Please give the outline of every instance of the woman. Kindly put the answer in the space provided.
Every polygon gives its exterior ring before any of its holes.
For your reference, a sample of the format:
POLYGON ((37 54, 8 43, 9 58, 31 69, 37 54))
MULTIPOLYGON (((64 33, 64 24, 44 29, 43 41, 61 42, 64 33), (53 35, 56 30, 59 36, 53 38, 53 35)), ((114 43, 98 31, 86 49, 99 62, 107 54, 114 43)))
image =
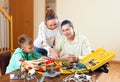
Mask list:
POLYGON ((51 57, 54 59, 57 59, 58 57, 58 56, 53 48, 54 46, 55 39, 58 34, 61 33, 60 25, 61 23, 53 10, 49 8, 48 10, 47 8, 46 16, 45 17, 45 21, 40 24, 39 27, 39 32, 37 37, 34 41, 34 43, 35 51, 36 51, 46 56, 51 57))

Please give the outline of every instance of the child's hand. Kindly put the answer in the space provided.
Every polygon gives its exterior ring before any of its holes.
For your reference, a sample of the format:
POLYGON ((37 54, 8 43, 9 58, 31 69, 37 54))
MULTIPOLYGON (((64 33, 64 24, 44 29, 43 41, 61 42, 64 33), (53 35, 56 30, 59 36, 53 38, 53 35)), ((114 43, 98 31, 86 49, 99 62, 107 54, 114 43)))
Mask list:
POLYGON ((24 61, 21 66, 22 67, 26 69, 30 68, 29 67, 33 68, 33 64, 32 63, 28 61, 24 61))
POLYGON ((27 62, 23 61, 25 62, 22 62, 20 69, 22 73, 28 66, 29 66, 27 62))

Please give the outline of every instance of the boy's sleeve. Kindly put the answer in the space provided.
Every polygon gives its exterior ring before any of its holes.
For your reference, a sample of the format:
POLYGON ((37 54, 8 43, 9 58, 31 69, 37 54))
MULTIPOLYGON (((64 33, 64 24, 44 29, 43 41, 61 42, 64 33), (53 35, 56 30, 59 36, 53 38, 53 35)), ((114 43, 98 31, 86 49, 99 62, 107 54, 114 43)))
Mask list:
POLYGON ((6 69, 6 73, 9 73, 18 69, 20 69, 21 64, 22 64, 19 60, 23 59, 20 53, 12 55, 11 60, 10 58, 9 64, 6 69))
POLYGON ((35 51, 34 52, 33 58, 35 59, 39 59, 40 58, 42 54, 38 53, 35 51))
POLYGON ((12 62, 16 62, 16 68, 21 66, 22 62, 21 64, 20 60, 24 60, 23 59, 20 53, 18 54, 16 54, 18 55, 14 57, 14 61, 12 62))

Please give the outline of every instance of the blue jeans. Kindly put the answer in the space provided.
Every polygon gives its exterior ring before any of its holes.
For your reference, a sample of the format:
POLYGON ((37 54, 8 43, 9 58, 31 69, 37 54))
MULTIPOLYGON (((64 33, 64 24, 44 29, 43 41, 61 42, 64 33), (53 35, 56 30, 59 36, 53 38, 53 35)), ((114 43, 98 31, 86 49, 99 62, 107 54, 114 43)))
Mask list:
POLYGON ((47 52, 48 53, 46 49, 42 48, 38 48, 34 46, 34 51, 39 52, 37 53, 44 55, 42 56, 47 56, 47 52))

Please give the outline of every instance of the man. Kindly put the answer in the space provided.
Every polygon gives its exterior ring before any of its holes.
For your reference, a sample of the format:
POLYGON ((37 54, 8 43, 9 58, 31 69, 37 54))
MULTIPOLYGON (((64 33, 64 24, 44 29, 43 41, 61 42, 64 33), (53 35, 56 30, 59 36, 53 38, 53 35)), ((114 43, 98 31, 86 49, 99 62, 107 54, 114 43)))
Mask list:
POLYGON ((61 23, 61 27, 63 34, 59 39, 59 41, 58 39, 55 46, 56 52, 60 55, 58 56, 62 59, 67 59, 71 62, 75 62, 82 58, 91 53, 91 49, 90 44, 87 38, 79 33, 78 33, 74 31, 74 27, 71 21, 67 20, 65 20, 61 23))

